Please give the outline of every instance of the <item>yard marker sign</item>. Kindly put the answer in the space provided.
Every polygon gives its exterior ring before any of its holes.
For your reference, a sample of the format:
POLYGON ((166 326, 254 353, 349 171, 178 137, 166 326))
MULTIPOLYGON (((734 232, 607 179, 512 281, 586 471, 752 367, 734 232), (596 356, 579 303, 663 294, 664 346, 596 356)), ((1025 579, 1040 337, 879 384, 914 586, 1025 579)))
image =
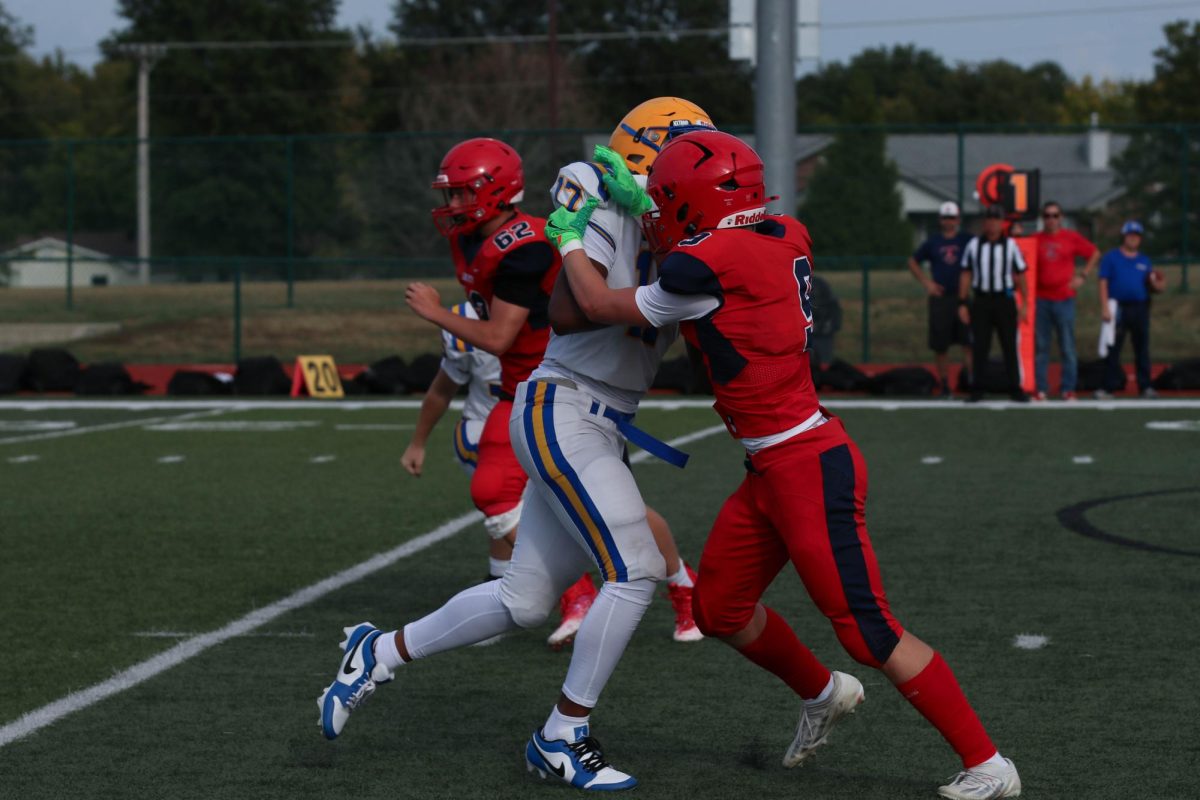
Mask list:
POLYGON ((344 391, 332 355, 302 355, 297 357, 293 373, 291 392, 292 397, 308 396, 325 399, 340 399, 344 397, 344 391))

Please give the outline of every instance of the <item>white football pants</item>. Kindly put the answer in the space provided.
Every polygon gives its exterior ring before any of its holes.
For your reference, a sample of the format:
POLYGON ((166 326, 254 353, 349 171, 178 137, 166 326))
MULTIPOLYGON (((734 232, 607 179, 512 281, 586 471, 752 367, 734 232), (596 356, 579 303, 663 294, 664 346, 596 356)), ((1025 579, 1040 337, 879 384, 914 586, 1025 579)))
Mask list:
POLYGON ((547 619, 561 594, 589 567, 596 566, 606 581, 576 636, 572 660, 562 692, 571 700, 593 708, 654 594, 655 582, 665 578, 665 564, 646 519, 644 502, 623 456, 625 444, 614 423, 601 415, 603 407, 589 395, 565 386, 537 381, 519 385, 510 426, 514 451, 531 479, 525 491, 517 542, 509 568, 502 579, 464 590, 430 615, 405 627, 404 638, 410 654, 417 658, 480 641, 518 627, 537 627, 547 619))

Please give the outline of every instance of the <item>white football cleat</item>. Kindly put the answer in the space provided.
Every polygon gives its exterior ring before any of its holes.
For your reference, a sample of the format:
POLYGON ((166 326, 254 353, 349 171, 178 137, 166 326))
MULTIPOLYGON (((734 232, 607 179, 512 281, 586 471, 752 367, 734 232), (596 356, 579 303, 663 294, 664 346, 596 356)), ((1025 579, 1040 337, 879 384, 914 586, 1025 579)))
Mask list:
POLYGON ((1021 790, 1021 782, 1014 764, 1010 759, 1004 758, 1002 764, 984 763, 960 772, 946 785, 939 787, 938 796, 954 800, 998 800, 1020 796, 1021 790))
POLYGON ((575 742, 568 742, 564 740, 547 740, 540 730, 534 732, 526 746, 526 763, 528 772, 536 771, 543 780, 551 774, 575 788, 587 790, 614 791, 634 788, 638 783, 635 778, 614 768, 604 759, 600 744, 588 734, 585 726, 582 738, 575 742))
POLYGON ((373 644, 382 633, 368 622, 344 628, 346 638, 340 645, 343 651, 343 657, 333 683, 323 691, 316 701, 321 711, 320 724, 325 737, 332 740, 339 736, 351 712, 374 692, 377 684, 389 681, 394 677, 391 671, 374 657, 373 644))
POLYGON ((826 743, 830 731, 836 722, 847 714, 853 713, 865 697, 861 683, 851 675, 835 671, 831 673, 834 685, 830 696, 822 703, 804 702, 796 734, 783 759, 783 765, 788 768, 799 766, 815 752, 816 748, 826 743))

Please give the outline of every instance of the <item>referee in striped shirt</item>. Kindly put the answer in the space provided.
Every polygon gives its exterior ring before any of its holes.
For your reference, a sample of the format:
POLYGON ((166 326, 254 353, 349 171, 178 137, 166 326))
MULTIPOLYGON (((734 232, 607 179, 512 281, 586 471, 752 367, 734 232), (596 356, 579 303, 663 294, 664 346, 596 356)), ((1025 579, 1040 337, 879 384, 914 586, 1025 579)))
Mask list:
POLYGON ((1025 273, 1027 267, 1016 241, 1004 233, 1005 212, 999 205, 986 208, 982 234, 971 239, 963 251, 959 289, 959 314, 963 323, 971 326, 973 337, 973 373, 969 402, 978 402, 984 395, 983 377, 988 365, 993 331, 998 333, 1004 359, 1010 397, 1017 402, 1028 402, 1028 397, 1021 388, 1016 340, 1018 316, 1024 321, 1028 306, 1028 291, 1025 273), (1019 313, 1014 297, 1014 288, 1020 292, 1022 300, 1019 313))

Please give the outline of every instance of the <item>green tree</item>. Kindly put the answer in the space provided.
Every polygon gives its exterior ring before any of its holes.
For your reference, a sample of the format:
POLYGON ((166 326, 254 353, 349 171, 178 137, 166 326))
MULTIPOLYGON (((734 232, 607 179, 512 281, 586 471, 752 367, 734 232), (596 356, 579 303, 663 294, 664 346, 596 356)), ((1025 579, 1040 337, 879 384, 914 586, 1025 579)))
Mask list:
POLYGON ((24 63, 29 60, 26 50, 32 40, 32 28, 23 24, 0 5, 0 138, 21 138, 35 135, 35 124, 28 111, 21 81, 21 74, 24 63))
POLYGON ((1043 123, 1054 122, 1070 81, 1061 67, 1052 62, 1041 62, 1026 69, 1006 61, 994 61, 950 67, 938 54, 910 45, 866 49, 846 63, 834 62, 798 81, 798 113, 802 123, 846 122, 843 100, 855 81, 866 81, 870 91, 861 100, 877 111, 879 122, 949 124, 962 122, 1043 123))
MULTIPOLYGON (((1200 97, 1195 89, 1200 83, 1200 22, 1177 21, 1164 26, 1165 44, 1155 51, 1155 78, 1138 86, 1135 93, 1135 108, 1139 120, 1161 126, 1155 130, 1138 132, 1115 164, 1119 178, 1126 190, 1123 209, 1130 215, 1142 218, 1149 227, 1146 248, 1157 254, 1178 257, 1182 252, 1184 225, 1196 230, 1197 208, 1200 203, 1200 127, 1200 97), (1186 214, 1182 204, 1186 182, 1189 205, 1186 214)), ((1196 247, 1194 232, 1188 251, 1196 247)))
MULTIPOLYGON (((674 34, 664 38, 620 38, 558 43, 559 94, 562 104, 558 120, 560 127, 613 126, 629 109, 652 96, 681 95, 703 106, 721 126, 743 126, 752 122, 753 106, 749 65, 728 60, 725 34, 687 35, 691 32, 725 26, 728 17, 726 0, 635 0, 617 5, 599 0, 576 0, 558 3, 557 26, 560 36, 581 33, 619 34, 627 32, 674 34)), ((547 34, 549 21, 544 3, 532 14, 529 3, 516 0, 397 0, 391 31, 400 38, 469 37, 547 34)), ((400 59, 410 68, 435 80, 446 71, 446 59, 476 60, 489 44, 448 44, 443 47, 412 49, 400 59)), ((542 112, 532 124, 543 127, 548 121, 545 71, 536 82, 524 82, 525 90, 540 99, 542 112)), ((513 79, 503 68, 475 78, 484 84, 502 84, 513 79)), ((548 44, 540 42, 520 48, 548 52, 548 44)))
POLYGON ((818 264, 822 256, 862 255, 893 256, 903 254, 911 250, 913 231, 902 215, 902 202, 898 189, 899 174, 895 164, 886 158, 884 133, 877 127, 878 113, 869 101, 870 83, 862 74, 851 81, 839 115, 856 127, 839 132, 834 142, 825 152, 811 179, 799 216, 811 230, 818 264))
POLYGON ((1092 112, 1098 114, 1101 124, 1122 124, 1135 123, 1139 121, 1135 103, 1135 97, 1138 84, 1133 81, 1115 81, 1108 79, 1097 81, 1085 75, 1081 80, 1068 85, 1061 104, 1057 121, 1064 124, 1089 124, 1092 112))
MULTIPOLYGON (((30 97, 25 82, 31 60, 26 50, 32 40, 32 29, 23 24, 0 5, 0 139, 26 139, 38 136, 38 127, 29 102, 30 97)), ((38 186, 33 179, 33 170, 46 162, 49 156, 47 148, 30 143, 10 143, 0 151, 0 243, 9 244, 16 236, 29 232, 32 226, 31 206, 39 205, 38 186)))
MULTIPOLYGON (((350 31, 335 28, 337 0, 119 0, 118 11, 128 24, 103 43, 105 54, 113 61, 130 58, 122 46, 134 43, 218 41, 223 42, 343 42, 348 46, 276 49, 172 49, 155 64, 151 77, 151 130, 154 137, 179 137, 275 134, 312 134, 342 130, 345 123, 344 93, 353 62, 350 31)), ((155 255, 278 256, 286 255, 289 160, 287 145, 281 141, 247 141, 235 144, 175 140, 156 142, 152 157, 155 255)), ((331 145, 326 160, 309 162, 291 186, 297 209, 311 224, 299 242, 302 251, 320 240, 339 235, 335 224, 342 214, 336 183, 336 159, 331 145)))

